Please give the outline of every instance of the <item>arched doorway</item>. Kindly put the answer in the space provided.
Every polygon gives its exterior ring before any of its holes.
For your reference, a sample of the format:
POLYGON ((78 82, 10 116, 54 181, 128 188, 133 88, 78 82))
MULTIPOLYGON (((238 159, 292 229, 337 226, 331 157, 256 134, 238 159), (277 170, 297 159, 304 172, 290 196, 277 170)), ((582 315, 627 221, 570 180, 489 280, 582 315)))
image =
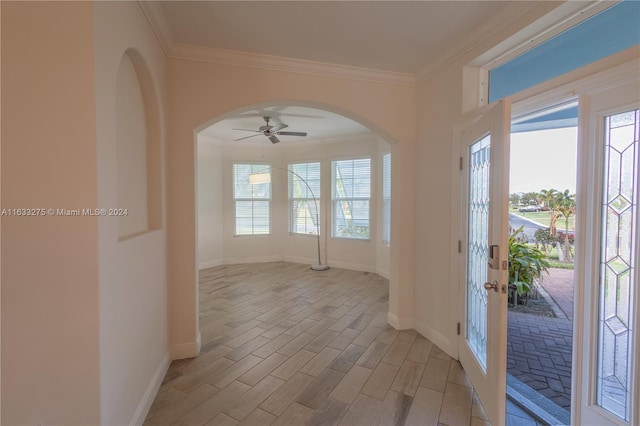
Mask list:
MULTIPOLYGON (((199 271, 224 264, 284 261, 296 263, 314 263, 315 243, 309 236, 316 236, 319 227, 323 260, 334 267, 377 273, 386 279, 390 278, 391 178, 392 145, 372 130, 352 119, 325 109, 286 103, 254 105, 232 111, 198 128, 196 135, 196 215, 197 267, 199 271), (253 188, 246 181, 244 187, 237 181, 247 177, 242 174, 267 169, 273 173, 266 192, 252 196, 253 188), (310 180, 317 196, 318 210, 306 209, 304 191, 301 198, 292 192, 300 173, 310 180), (284 132, 278 136, 275 143, 257 129, 270 126, 284 132), (286 170, 298 170, 295 175, 286 170)), ((204 334, 202 344, 206 345, 213 336, 204 334)))

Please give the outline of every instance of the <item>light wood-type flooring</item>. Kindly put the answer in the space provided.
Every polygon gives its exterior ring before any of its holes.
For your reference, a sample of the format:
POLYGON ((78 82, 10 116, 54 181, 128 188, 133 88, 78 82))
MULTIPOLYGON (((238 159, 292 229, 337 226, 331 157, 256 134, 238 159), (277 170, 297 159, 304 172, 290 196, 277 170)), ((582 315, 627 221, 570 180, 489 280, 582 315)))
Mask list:
POLYGON ((197 358, 173 361, 144 425, 397 425, 488 425, 484 412, 461 366, 431 342, 414 331, 397 331, 387 324, 388 298, 388 281, 376 274, 336 269, 319 272, 313 271, 306 265, 277 262, 269 263, 221 266, 200 271, 200 328, 202 336, 202 352, 197 358))

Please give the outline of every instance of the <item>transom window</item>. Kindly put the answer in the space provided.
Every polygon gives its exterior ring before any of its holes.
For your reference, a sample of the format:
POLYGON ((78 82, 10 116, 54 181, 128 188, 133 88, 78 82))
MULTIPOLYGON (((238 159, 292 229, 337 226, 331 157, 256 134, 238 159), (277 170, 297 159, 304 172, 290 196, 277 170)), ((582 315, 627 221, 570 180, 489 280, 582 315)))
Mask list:
POLYGON ((339 160, 332 162, 332 215, 333 225, 332 233, 334 238, 344 238, 368 240, 370 236, 370 205, 371 183, 371 158, 359 158, 361 159, 339 160))
POLYGON ((640 1, 621 1, 598 14, 576 25, 562 33, 530 49, 507 62, 489 71, 489 102, 493 102, 528 88, 636 45, 640 42, 640 31, 638 31, 638 19, 640 15, 640 1))
POLYGON ((270 234, 270 215, 271 185, 270 181, 262 183, 252 184, 249 179, 250 174, 270 174, 270 166, 265 164, 233 164, 233 180, 235 211, 235 235, 265 235, 270 234))
POLYGON ((319 229, 319 214, 318 210, 320 199, 321 180, 320 177, 320 162, 311 162, 309 163, 302 163, 288 164, 288 170, 293 173, 288 173, 289 217, 289 232, 295 234, 318 235, 319 229))

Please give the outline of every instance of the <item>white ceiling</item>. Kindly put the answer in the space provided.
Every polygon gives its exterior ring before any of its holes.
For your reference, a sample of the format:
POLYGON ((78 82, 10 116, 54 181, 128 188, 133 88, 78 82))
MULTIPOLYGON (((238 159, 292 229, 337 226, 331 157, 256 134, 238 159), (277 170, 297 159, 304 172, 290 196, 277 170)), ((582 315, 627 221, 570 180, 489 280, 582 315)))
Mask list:
MULTIPOLYGON (((379 73, 393 73, 413 80, 415 75, 438 60, 465 50, 468 43, 474 43, 498 26, 507 25, 510 19, 529 9, 537 2, 527 1, 510 2, 506 1, 162 1, 143 4, 156 30, 160 32, 165 51, 197 51, 206 55, 229 51, 233 55, 269 55, 286 60, 299 60, 369 69, 379 73)), ((250 111, 227 118, 204 130, 203 134, 221 141, 232 141, 251 133, 231 129, 237 128, 256 129, 265 123, 261 117, 266 114, 288 125, 288 131, 305 131, 310 134, 306 141, 366 133, 367 129, 349 119, 329 112, 293 106, 250 111)), ((281 140, 285 143, 296 138, 283 136, 281 140)), ((263 139, 259 136, 249 139, 249 143, 263 139)))
MULTIPOLYGON (((173 40, 178 43, 344 65, 397 72, 416 73, 452 42, 493 16, 510 2, 502 1, 162 1, 161 5, 173 40)), ((525 10, 534 2, 519 2, 525 10)))
POLYGON ((220 142, 227 142, 255 134, 259 136, 236 142, 240 144, 255 142, 264 142, 265 138, 260 134, 233 129, 242 129, 257 130, 260 126, 265 125, 264 116, 270 116, 270 126, 281 122, 289 126, 283 131, 302 132, 308 132, 308 137, 282 136, 277 137, 285 144, 289 142, 307 141, 311 142, 371 133, 368 129, 358 123, 343 116, 322 110, 298 106, 274 107, 276 106, 246 111, 220 121, 214 124, 201 132, 202 135, 212 138, 220 142))

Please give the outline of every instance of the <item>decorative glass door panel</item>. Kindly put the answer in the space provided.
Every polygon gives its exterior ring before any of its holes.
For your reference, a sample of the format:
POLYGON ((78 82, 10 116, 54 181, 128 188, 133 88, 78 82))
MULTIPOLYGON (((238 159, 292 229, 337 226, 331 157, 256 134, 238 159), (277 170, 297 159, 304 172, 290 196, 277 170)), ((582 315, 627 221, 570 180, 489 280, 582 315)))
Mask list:
POLYGON ((576 394, 572 421, 577 424, 592 425, 607 424, 625 426, 640 424, 640 376, 637 372, 640 367, 639 345, 640 337, 638 326, 639 317, 638 270, 640 266, 640 233, 639 218, 640 182, 640 80, 637 76, 638 64, 630 64, 628 74, 621 73, 618 81, 605 80, 589 89, 591 93, 582 96, 580 102, 583 108, 579 151, 582 155, 579 169, 583 178, 581 192, 585 194, 583 203, 576 218, 578 235, 582 240, 576 247, 576 259, 581 261, 577 270, 576 365, 579 370, 574 373, 576 394))
POLYGON ((506 307, 508 216, 508 148, 510 116, 510 106, 507 99, 486 107, 467 123, 458 127, 462 168, 461 184, 462 218, 460 225, 462 239, 460 265, 460 293, 463 304, 460 308, 459 358, 479 397, 492 424, 505 424, 506 366, 506 307))
POLYGON ((487 341, 487 291, 483 286, 488 280, 488 252, 489 230, 490 158, 491 137, 489 134, 471 145, 469 149, 468 231, 467 256, 467 313, 466 338, 469 345, 483 371, 486 372, 487 341))
POLYGON ((604 117, 604 172, 599 289, 598 348, 597 377, 597 404, 625 421, 630 420, 631 392, 630 394, 633 326, 632 322, 637 310, 632 304, 634 288, 637 284, 637 271, 635 267, 637 253, 638 199, 638 190, 640 122, 640 110, 633 110, 604 117))

